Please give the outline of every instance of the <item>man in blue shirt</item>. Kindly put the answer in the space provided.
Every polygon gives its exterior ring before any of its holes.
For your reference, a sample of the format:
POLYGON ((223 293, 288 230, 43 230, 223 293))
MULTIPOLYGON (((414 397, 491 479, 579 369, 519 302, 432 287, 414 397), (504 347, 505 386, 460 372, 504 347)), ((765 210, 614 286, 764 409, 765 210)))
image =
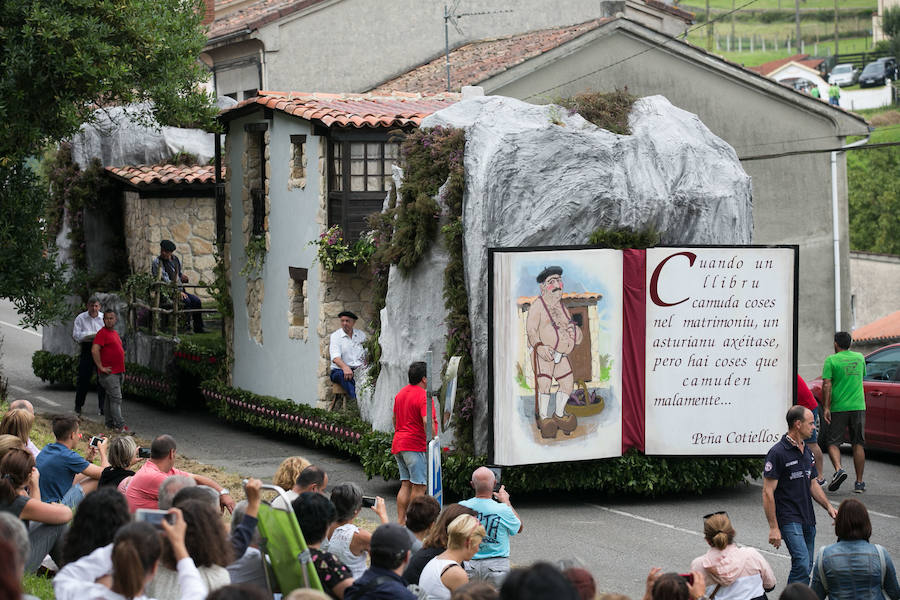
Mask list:
POLYGON ((107 439, 103 438, 96 446, 90 446, 86 459, 74 451, 81 437, 78 419, 76 415, 60 415, 53 418, 52 427, 56 442, 48 444, 41 450, 35 463, 40 475, 39 483, 42 502, 59 502, 73 508, 78 505, 85 495, 96 488, 103 469, 109 465, 107 457, 107 439), (101 459, 100 467, 90 463, 98 451, 101 459))
POLYGON ((379 526, 371 536, 370 551, 371 567, 345 591, 344 600, 416 600, 416 596, 406 588, 406 583, 401 576, 409 561, 411 543, 405 527, 395 523, 388 523, 379 526))
POLYGON ((768 452, 764 468, 763 506, 769 526, 769 543, 778 549, 783 540, 791 556, 791 568, 787 583, 798 582, 808 583, 811 570, 815 539, 815 517, 812 504, 813 499, 824 508, 833 519, 837 513, 817 481, 818 473, 811 450, 803 441, 810 437, 816 426, 812 412, 803 406, 797 405, 790 408, 786 416, 788 431, 768 452))
POLYGON ((473 472, 471 484, 475 491, 475 496, 459 503, 478 512, 478 518, 486 530, 486 535, 473 559, 467 563, 467 569, 470 579, 479 579, 487 581, 499 588, 510 569, 509 552, 509 537, 521 532, 523 528, 520 518, 510 503, 510 497, 504 486, 500 486, 498 491, 494 492, 496 481, 494 473, 486 467, 481 466, 473 472))

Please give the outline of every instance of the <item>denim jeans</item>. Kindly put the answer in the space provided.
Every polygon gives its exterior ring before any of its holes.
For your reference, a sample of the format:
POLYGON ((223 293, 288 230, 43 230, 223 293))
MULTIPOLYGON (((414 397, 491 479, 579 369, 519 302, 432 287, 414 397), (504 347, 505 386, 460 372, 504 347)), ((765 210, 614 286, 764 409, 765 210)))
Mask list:
POLYGON ((780 526, 781 535, 791 557, 791 569, 786 583, 800 582, 808 585, 810 580, 810 573, 814 556, 814 547, 816 530, 814 525, 807 525, 799 523, 788 523, 780 526))
POLYGON ((122 393, 121 388, 124 377, 124 373, 112 374, 99 373, 98 376, 100 384, 104 389, 106 393, 105 402, 105 416, 106 426, 110 428, 121 429, 125 424, 121 411, 122 401, 122 393))

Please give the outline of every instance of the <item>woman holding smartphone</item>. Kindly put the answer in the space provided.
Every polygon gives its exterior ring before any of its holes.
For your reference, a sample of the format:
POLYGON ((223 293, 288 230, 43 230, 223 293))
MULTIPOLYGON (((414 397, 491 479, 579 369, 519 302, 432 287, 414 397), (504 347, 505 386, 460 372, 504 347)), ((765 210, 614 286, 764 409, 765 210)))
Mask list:
MULTIPOLYGON (((162 550, 159 529, 145 522, 135 522, 123 527, 117 532, 114 543, 98 549, 87 556, 65 566, 58 572, 53 581, 57 600, 81 600, 85 598, 109 600, 144 598, 144 587, 155 576, 162 550)), ((176 560, 180 587, 180 600, 203 600, 208 593, 185 546, 186 524, 179 509, 173 508, 168 511, 172 521, 162 520, 161 526, 170 543, 176 560)))

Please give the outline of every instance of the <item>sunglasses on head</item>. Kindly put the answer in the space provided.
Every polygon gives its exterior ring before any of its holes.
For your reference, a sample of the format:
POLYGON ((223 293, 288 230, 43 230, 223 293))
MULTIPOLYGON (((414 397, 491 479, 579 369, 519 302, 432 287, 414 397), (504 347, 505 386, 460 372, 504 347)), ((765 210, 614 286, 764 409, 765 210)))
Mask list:
POLYGON ((723 510, 724 511, 719 511, 707 514, 703 516, 704 521, 705 520, 717 515, 727 515, 727 512, 723 510))

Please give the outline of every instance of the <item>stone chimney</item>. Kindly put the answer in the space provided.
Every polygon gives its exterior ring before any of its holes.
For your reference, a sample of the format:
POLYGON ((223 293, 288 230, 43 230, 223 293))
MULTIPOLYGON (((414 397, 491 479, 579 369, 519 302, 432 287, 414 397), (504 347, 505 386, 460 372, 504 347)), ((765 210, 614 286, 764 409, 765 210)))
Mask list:
POLYGON ((204 0, 204 16, 202 21, 202 25, 208 25, 214 21, 215 15, 215 0, 204 0))

